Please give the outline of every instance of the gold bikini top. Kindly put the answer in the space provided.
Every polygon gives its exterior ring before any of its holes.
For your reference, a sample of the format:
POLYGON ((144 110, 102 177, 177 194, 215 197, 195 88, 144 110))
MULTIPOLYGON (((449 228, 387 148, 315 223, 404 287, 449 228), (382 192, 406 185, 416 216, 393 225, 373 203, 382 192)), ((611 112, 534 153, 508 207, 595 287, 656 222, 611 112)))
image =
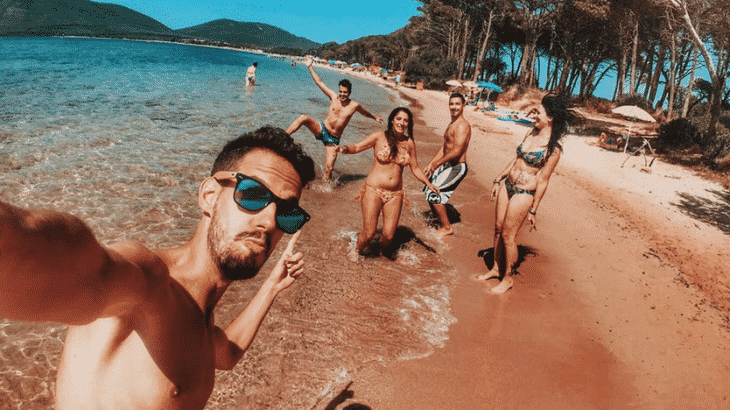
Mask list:
POLYGON ((409 164, 410 160, 410 156, 407 150, 399 146, 398 152, 395 158, 391 158, 391 152, 390 145, 386 143, 380 151, 376 153, 376 157, 379 162, 384 163, 395 163, 403 167, 409 164))

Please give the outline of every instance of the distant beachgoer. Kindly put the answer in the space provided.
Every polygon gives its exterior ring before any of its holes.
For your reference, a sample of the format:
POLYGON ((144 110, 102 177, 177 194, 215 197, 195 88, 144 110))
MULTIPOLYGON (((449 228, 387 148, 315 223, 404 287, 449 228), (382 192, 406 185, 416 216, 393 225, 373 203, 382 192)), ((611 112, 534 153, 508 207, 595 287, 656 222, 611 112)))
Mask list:
POLYGON ((357 112, 380 123, 382 122, 382 118, 372 114, 360 104, 350 99, 352 85, 349 80, 344 79, 339 82, 339 94, 333 91, 327 87, 312 66, 312 58, 305 58, 305 64, 318 87, 325 93, 330 100, 329 111, 324 121, 319 121, 307 115, 301 115, 287 128, 287 133, 291 135, 303 125, 307 127, 314 135, 319 140, 324 144, 326 161, 323 181, 329 181, 337 158, 337 149, 342 135, 352 116, 357 112))
POLYGON ((398 87, 400 84, 401 79, 401 75, 399 72, 395 77, 394 79, 396 87, 398 87))
POLYGON ((506 267, 504 276, 499 284, 490 291, 496 294, 502 294, 513 286, 514 267, 518 257, 518 247, 515 239, 526 218, 530 226, 530 230, 537 229, 536 218, 537 209, 546 191, 551 176, 561 156, 562 148, 559 142, 566 131, 571 116, 564 97, 550 94, 544 97, 540 106, 529 114, 535 121, 535 125, 516 150, 516 155, 503 171, 495 178, 490 198, 497 201, 495 214, 494 249, 494 266, 488 273, 477 276, 481 281, 500 277, 499 261, 502 255, 502 245, 505 253, 506 267))
POLYGON ((361 205, 363 216, 363 227, 358 237, 356 246, 348 255, 349 259, 355 262, 359 260, 359 255, 366 249, 376 232, 379 216, 382 212, 383 220, 380 246, 382 250, 390 252, 388 248, 392 241, 399 221, 402 206, 406 198, 403 188, 403 167, 408 166, 415 177, 434 191, 438 192, 438 188, 430 183, 417 162, 416 148, 413 135, 413 114, 406 108, 400 107, 393 110, 388 119, 387 130, 375 132, 356 144, 337 147, 337 152, 345 154, 356 154, 373 147, 374 158, 373 167, 357 197, 361 200, 361 205))
POLYGON ((255 62, 250 66, 249 66, 246 72, 246 84, 247 86, 251 86, 255 85, 256 74, 257 68, 257 62, 255 62))
POLYGON ((425 196, 431 208, 438 217, 440 224, 437 234, 442 235, 453 235, 453 228, 449 220, 446 205, 457 187, 466 176, 468 169, 466 161, 466 156, 471 134, 471 125, 463 116, 465 100, 462 94, 454 93, 449 97, 448 104, 451 116, 451 121, 444 134, 444 144, 427 165, 424 170, 430 181, 441 189, 438 193, 424 185, 425 196))
POLYGON ((304 272, 303 254, 293 252, 299 233, 310 216, 297 204, 304 186, 315 177, 313 160, 281 129, 265 127, 228 142, 215 160, 210 176, 202 181, 197 196, 203 215, 191 240, 177 248, 152 250, 132 240, 105 246, 96 240, 90 228, 73 215, 51 211, 22 209, 0 201, 0 290, 0 315, 13 320, 58 322, 70 325, 58 369, 55 407, 61 409, 133 408, 138 409, 203 409, 213 389, 216 369, 232 369, 247 350, 274 299, 304 272), (278 262, 246 308, 225 330, 214 325, 213 310, 232 281, 253 278, 274 250, 284 233, 294 234, 278 262))

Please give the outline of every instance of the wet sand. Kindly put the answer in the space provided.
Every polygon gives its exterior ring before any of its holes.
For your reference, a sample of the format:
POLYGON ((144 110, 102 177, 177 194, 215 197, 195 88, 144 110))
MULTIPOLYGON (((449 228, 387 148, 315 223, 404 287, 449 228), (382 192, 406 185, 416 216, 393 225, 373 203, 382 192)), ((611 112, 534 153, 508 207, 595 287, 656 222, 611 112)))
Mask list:
MULTIPOLYGON (((451 308, 457 322, 450 327, 445 347, 422 359, 368 365, 351 383, 344 383, 320 409, 427 409, 540 408, 609 409, 728 408, 726 381, 730 375, 730 344, 727 313, 714 307, 709 295, 686 281, 688 269, 665 255, 676 252, 665 244, 688 244, 681 226, 688 221, 646 202, 626 202, 634 194, 627 185, 622 196, 580 166, 573 156, 586 148, 566 140, 566 151, 538 212, 538 232, 522 231, 518 238, 522 257, 514 288, 502 297, 486 293, 497 281, 476 282, 471 277, 488 269, 480 254, 490 254, 494 204, 487 199, 488 185, 510 158, 527 129, 493 120, 477 113, 466 112, 474 131, 469 154, 470 174, 452 199, 462 221, 455 225, 456 235, 445 240, 444 257, 457 273, 451 308), (657 243, 653 230, 664 229, 663 243, 657 243), (647 221, 638 225, 633 219, 643 212, 647 221), (649 230, 645 228, 660 217, 666 220, 649 230)), ((417 115, 434 128, 426 145, 418 140, 420 156, 426 161, 448 121, 445 94, 406 90, 425 107, 417 115)), ((714 227, 699 226, 710 249, 728 244, 728 238, 714 227)), ((705 242, 695 242, 694 246, 676 254, 704 248, 705 242)), ((591 146, 594 155, 611 155, 591 146)), ((707 263, 721 263, 722 253, 707 263)))

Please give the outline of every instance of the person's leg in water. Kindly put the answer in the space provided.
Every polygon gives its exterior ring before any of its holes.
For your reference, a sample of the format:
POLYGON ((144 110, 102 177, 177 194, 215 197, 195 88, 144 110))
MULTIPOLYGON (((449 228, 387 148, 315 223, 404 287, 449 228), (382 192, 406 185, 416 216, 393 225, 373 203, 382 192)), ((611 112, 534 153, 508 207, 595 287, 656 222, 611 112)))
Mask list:
POLYGON ((499 265, 502 255, 503 244, 501 238, 501 234, 509 203, 509 195, 506 188, 503 183, 499 190, 495 210, 494 234, 493 238, 494 256, 493 266, 490 271, 484 274, 477 276, 477 279, 482 280, 488 280, 498 278, 500 277, 500 270, 499 265))
POLYGON ((362 228, 358 236, 356 246, 348 254, 348 259, 353 262, 357 262, 362 251, 367 247, 374 236, 376 231, 380 212, 383 206, 380 196, 374 190, 365 188, 362 192, 361 203, 363 222, 362 228))
POLYGON ((396 194, 382 206, 383 222, 382 235, 381 233, 380 244, 381 251, 386 257, 393 258, 395 251, 391 246, 398 225, 404 199, 403 195, 402 193, 396 194))
POLYGON ((299 129, 303 125, 307 127, 315 136, 321 135, 322 131, 319 122, 313 118, 307 115, 302 115, 291 123, 285 132, 289 135, 291 135, 299 129))
POLYGON ((440 223, 440 227, 436 230, 436 234, 440 236, 445 236, 453 234, 453 228, 448 217, 447 209, 444 204, 429 204, 434 212, 437 216, 440 223))
POLYGON ((513 281, 514 268, 518 258, 518 246, 516 240, 517 235, 526 218, 533 201, 533 195, 521 193, 513 195, 509 202, 501 231, 501 238, 504 245, 505 253, 505 260, 506 268, 504 277, 500 283, 495 287, 490 290, 495 294, 503 294, 513 286, 514 280, 513 281))
MULTIPOLYGON (((318 140, 323 140, 323 134, 327 132, 326 130, 322 129, 323 125, 321 122, 307 115, 301 115, 287 128, 286 133, 290 136, 303 125, 307 127, 318 140)), ((331 142, 323 141, 325 148, 325 165, 324 174, 322 178, 323 182, 328 182, 330 180, 337 156, 336 149, 337 145, 331 142)), ((331 141, 336 141, 336 139, 332 139, 331 141)))
POLYGON ((331 178, 331 177, 337 157, 337 150, 336 152, 337 145, 330 143, 325 143, 324 147, 325 149, 325 167, 324 174, 322 180, 327 183, 331 178))

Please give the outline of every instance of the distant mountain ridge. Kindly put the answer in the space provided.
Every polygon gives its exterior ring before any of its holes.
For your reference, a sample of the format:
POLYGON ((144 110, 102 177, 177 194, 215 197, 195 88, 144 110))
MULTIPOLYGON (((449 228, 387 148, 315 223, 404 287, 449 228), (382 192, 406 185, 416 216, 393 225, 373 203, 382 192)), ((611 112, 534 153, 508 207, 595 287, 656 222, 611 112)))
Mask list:
POLYGON ((310 49, 319 47, 320 44, 302 37, 299 37, 277 27, 262 23, 244 22, 239 22, 228 19, 219 19, 207 23, 187 28, 176 30, 176 33, 190 37, 203 38, 217 41, 242 44, 249 44, 267 47, 286 46, 290 48, 299 48, 305 51, 310 49))
POLYGON ((82 0, 0 0, 0 36, 42 36, 65 35, 94 36, 122 36, 126 35, 140 36, 174 36, 175 32, 163 24, 145 15, 123 6, 82 0))
POLYGON ((90 36, 122 38, 152 39, 189 42, 194 39, 212 43, 221 42, 241 46, 249 46, 261 48, 299 49, 304 52, 321 45, 305 38, 296 36, 282 29, 263 23, 238 22, 227 19, 216 20, 192 27, 173 30, 156 20, 143 14, 123 6, 86 0, 0 0, 0 37, 17 36, 90 36))

